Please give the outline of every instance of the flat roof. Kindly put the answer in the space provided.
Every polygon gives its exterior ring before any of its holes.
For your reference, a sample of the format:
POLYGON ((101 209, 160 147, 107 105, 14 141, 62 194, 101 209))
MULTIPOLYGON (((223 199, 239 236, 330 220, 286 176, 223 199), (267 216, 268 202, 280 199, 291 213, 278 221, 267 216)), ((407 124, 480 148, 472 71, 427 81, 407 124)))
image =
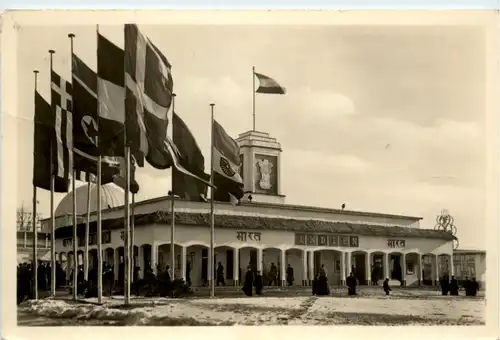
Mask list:
POLYGON ((484 250, 465 249, 464 249, 457 249, 452 252, 459 254, 486 254, 486 251, 484 250))
MULTIPOLYGON (((417 221, 422 220, 422 217, 409 216, 383 213, 364 212, 360 211, 336 209, 319 207, 301 205, 285 204, 254 202, 248 202, 244 201, 239 203, 239 205, 235 206, 235 210, 239 206, 244 206, 262 208, 271 208, 285 210, 292 210, 308 212, 340 214, 356 216, 380 217, 385 218, 396 218, 417 221)), ((146 200, 135 202, 135 206, 141 206, 164 201, 170 201, 170 196, 163 196, 146 200)), ((124 205, 113 207, 114 208, 103 209, 100 213, 104 213, 123 209, 124 205)), ((228 202, 221 202, 217 201, 216 205, 226 205, 231 206, 232 204, 228 202)), ((176 201, 191 202, 188 200, 176 198, 176 201)), ((95 211, 90 213, 95 215, 95 211)), ((47 218, 42 220, 45 221, 50 218, 47 218)), ((197 201, 191 201, 198 203, 197 201)))
MULTIPOLYGON (((425 238, 442 239, 451 241, 457 238, 448 232, 429 229, 424 229, 395 226, 383 226, 371 224, 364 224, 328 221, 309 219, 311 220, 304 220, 274 217, 251 216, 241 215, 231 215, 215 214, 215 228, 231 229, 276 230, 309 233, 319 233, 353 235, 372 236, 407 237, 418 237, 425 238)), ((208 213, 198 213, 176 212, 175 215, 176 224, 180 225, 195 226, 209 226, 210 217, 208 213)), ((153 224, 158 223, 167 224, 171 223, 171 212, 158 210, 157 212, 138 215, 135 216, 135 226, 153 224)), ((123 228, 123 217, 103 221, 103 227, 110 229, 114 229, 123 228)), ((71 232, 72 226, 58 228, 56 232, 56 238, 71 232)), ((78 228, 83 230, 84 225, 80 224, 78 228)), ((92 229, 95 228, 95 222, 92 222, 92 229)))

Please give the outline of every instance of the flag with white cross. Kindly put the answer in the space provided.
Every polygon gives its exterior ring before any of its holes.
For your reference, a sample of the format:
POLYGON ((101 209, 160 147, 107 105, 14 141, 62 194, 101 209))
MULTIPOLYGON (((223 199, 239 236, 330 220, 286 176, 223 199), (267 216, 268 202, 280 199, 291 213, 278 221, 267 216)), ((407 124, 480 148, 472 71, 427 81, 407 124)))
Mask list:
POLYGON ((164 142, 167 134, 168 119, 167 115, 171 105, 173 96, 173 81, 170 64, 166 58, 154 44, 140 32, 137 26, 133 24, 126 24, 125 29, 125 83, 126 91, 125 110, 126 140, 139 166, 143 166, 144 157, 154 168, 163 169, 169 168, 172 164, 172 157, 165 148, 164 142))
POLYGON ((73 146, 73 128, 72 105, 72 85, 53 70, 51 72, 51 105, 53 113, 55 136, 52 146, 52 155, 53 173, 55 176, 56 186, 60 183, 66 188, 65 192, 69 190, 69 179, 73 166, 73 154, 72 150, 73 146))

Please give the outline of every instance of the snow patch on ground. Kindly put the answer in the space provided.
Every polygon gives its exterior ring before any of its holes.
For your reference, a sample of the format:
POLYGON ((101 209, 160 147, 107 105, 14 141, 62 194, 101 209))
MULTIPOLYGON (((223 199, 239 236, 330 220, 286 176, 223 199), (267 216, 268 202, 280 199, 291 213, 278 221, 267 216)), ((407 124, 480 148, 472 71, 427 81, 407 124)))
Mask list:
POLYGON ((377 324, 472 324, 484 324, 485 312, 485 299, 422 299, 383 297, 326 297, 268 297, 192 299, 142 298, 133 299, 130 306, 123 306, 123 301, 120 297, 104 298, 102 305, 96 305, 96 299, 87 299, 83 302, 77 302, 48 299, 28 302, 21 305, 18 311, 41 317, 60 319, 62 325, 70 325, 77 321, 108 322, 124 325, 290 325, 377 324))

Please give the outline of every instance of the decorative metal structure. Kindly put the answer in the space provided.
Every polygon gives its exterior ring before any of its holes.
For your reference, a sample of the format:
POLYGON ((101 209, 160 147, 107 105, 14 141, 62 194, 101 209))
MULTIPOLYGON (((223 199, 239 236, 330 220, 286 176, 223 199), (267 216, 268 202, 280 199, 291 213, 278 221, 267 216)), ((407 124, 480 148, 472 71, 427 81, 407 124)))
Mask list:
MULTIPOLYGON (((442 209, 441 214, 436 217, 436 224, 434 228, 434 230, 438 230, 447 232, 453 235, 454 236, 456 236, 457 232, 457 228, 454 224, 454 218, 452 217, 447 209, 442 209)), ((453 242, 453 248, 454 250, 458 248, 459 246, 459 242, 456 238, 453 242)))

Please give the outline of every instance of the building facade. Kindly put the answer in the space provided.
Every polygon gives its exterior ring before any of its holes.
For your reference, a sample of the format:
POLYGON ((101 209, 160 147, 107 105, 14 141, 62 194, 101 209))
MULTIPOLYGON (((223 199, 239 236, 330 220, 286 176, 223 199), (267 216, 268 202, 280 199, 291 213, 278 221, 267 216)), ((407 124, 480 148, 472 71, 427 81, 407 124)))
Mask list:
MULTIPOLYGON (((388 278, 402 285, 435 284, 441 275, 453 275, 453 236, 448 232, 420 229, 420 218, 416 217, 291 205, 285 204, 281 181, 281 145, 266 133, 252 131, 240 135, 237 140, 241 149, 241 170, 246 194, 238 205, 215 201, 215 264, 222 263, 226 284, 239 285, 247 267, 261 271, 265 279, 272 266, 277 268, 280 283, 285 282, 287 266, 293 267, 295 285, 309 285, 322 266, 331 285, 342 285, 352 271, 361 284, 370 284, 388 278)), ((158 266, 171 265, 170 251, 174 251, 174 276, 186 279, 188 275, 193 286, 203 286, 211 276, 209 272, 209 203, 175 200, 175 214, 174 247, 171 246, 170 232, 172 216, 170 198, 164 197, 137 203, 134 208, 134 262, 143 270, 150 265, 155 272, 158 266)), ((104 261, 118 269, 123 261, 124 217, 123 205, 115 198, 116 208, 109 205, 102 213, 104 261)), ((69 272, 73 262, 72 220, 65 202, 72 202, 71 192, 58 207, 56 226, 56 249, 59 259, 69 272)), ((90 267, 96 266, 96 216, 93 212, 90 217, 90 267)), ((78 262, 82 264, 86 217, 78 210, 78 262)), ((105 200, 109 197, 123 197, 123 192, 112 184, 107 186, 105 200)), ((77 188, 77 201, 88 199, 84 188, 77 188)), ((115 270, 116 280, 119 273, 115 270)), ((91 195, 95 195, 93 187, 91 195)))
POLYGON ((454 269, 455 277, 460 281, 464 281, 468 277, 469 279, 474 278, 479 282, 483 288, 486 281, 485 272, 486 274, 486 252, 479 250, 468 250, 458 249, 453 252, 454 269))

